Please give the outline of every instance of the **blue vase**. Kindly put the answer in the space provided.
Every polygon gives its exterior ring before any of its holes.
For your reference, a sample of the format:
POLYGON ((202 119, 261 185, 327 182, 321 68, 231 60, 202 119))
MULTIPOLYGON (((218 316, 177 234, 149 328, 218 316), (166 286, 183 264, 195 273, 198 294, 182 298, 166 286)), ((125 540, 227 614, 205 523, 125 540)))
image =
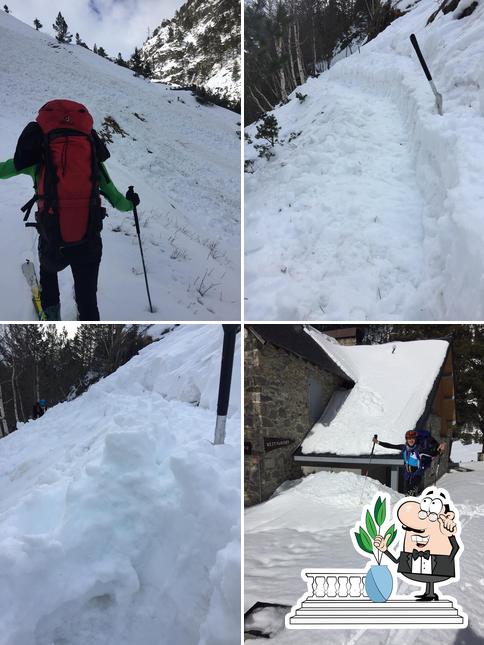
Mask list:
POLYGON ((366 574, 365 585, 366 593, 371 601, 376 602, 386 602, 392 593, 393 583, 392 574, 386 565, 372 565, 366 574))

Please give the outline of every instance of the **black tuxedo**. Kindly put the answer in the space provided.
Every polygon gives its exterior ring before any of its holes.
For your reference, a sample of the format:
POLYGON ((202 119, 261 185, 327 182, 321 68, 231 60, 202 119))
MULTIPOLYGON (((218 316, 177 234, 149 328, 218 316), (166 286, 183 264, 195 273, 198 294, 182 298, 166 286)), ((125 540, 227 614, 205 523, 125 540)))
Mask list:
POLYGON ((402 551, 397 559, 389 550, 384 552, 394 563, 398 564, 398 572, 410 579, 420 582, 425 582, 427 586, 426 594, 434 594, 433 587, 434 584, 455 576, 455 556, 460 547, 455 537, 451 536, 449 540, 452 546, 451 554, 447 555, 434 555, 430 554, 431 567, 431 573, 418 573, 412 572, 412 562, 413 556, 411 552, 402 551))

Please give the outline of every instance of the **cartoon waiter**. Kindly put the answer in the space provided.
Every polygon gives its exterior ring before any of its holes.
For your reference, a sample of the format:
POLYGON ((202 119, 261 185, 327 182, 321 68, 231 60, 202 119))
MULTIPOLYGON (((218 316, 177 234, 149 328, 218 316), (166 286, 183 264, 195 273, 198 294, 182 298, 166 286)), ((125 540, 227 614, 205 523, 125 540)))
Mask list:
POLYGON ((427 488, 418 499, 405 498, 398 508, 397 517, 405 533, 403 549, 398 559, 386 548, 390 535, 385 538, 378 534, 374 540, 373 545, 398 565, 398 572, 407 578, 425 584, 425 593, 416 596, 417 601, 435 601, 439 599, 433 586, 456 576, 455 558, 461 546, 457 540, 458 525, 455 520, 456 514, 450 509, 448 493, 440 489, 427 488))

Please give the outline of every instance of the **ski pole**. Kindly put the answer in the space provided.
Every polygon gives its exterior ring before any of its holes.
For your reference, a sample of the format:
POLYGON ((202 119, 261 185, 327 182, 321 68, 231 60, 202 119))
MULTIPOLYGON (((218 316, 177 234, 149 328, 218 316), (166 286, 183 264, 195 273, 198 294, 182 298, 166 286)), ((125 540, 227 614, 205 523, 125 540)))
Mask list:
POLYGON ((437 459, 437 463, 435 469, 435 471, 434 476, 435 474, 434 482, 434 486, 437 486, 438 473, 439 471, 441 455, 441 451, 439 450, 437 459))
MULTIPOLYGON (((366 486, 366 482, 368 475, 369 469, 373 455, 376 443, 376 441, 374 441, 367 467, 363 484, 360 496, 360 501, 359 503, 361 504, 363 496, 363 493, 366 486)), ((378 437, 376 433, 372 439, 377 440, 378 437)))
POLYGON ((410 40, 414 48, 420 63, 428 81, 435 96, 436 104, 439 115, 443 116, 443 100, 442 95, 438 92, 436 88, 429 70, 425 60, 418 44, 415 34, 410 34, 410 40))
POLYGON ((139 244, 142 261, 143 268, 146 287, 149 304, 150 312, 154 313, 150 295, 146 269, 143 251, 140 230, 139 221, 136 204, 134 202, 134 187, 130 185, 126 197, 132 202, 133 206, 133 211, 135 223, 139 244))

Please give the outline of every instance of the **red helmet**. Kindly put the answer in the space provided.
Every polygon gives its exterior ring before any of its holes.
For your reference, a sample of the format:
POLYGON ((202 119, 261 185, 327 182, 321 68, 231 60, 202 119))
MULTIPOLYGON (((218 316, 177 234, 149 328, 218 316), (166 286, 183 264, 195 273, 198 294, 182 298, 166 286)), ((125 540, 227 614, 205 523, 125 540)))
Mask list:
POLYGON ((405 440, 412 439, 416 440, 417 436, 417 432, 412 430, 413 431, 407 431, 405 434, 405 440))

